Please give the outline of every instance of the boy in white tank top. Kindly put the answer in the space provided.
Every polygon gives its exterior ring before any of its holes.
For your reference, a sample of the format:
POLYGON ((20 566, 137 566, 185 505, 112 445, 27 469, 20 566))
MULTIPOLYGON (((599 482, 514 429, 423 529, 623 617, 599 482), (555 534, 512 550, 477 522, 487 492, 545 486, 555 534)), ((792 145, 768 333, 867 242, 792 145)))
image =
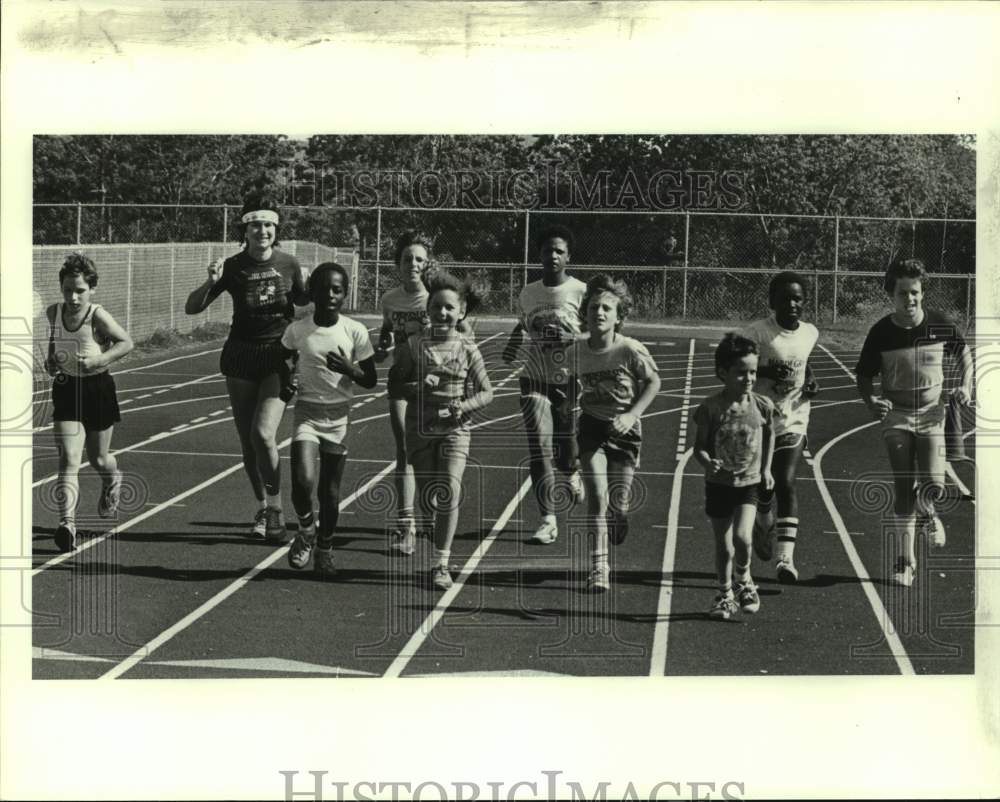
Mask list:
POLYGON ((79 493, 78 473, 85 447, 91 465, 101 476, 103 488, 98 504, 100 517, 110 518, 117 512, 122 476, 110 447, 114 424, 120 420, 115 384, 106 368, 132 350, 133 344, 128 334, 103 307, 90 301, 99 279, 93 260, 75 252, 66 258, 59 274, 64 303, 52 304, 46 311, 50 332, 46 368, 54 379, 52 391, 54 432, 59 454, 59 467, 55 495, 58 500, 60 521, 55 534, 55 542, 61 552, 74 551, 77 543, 75 511, 79 493))

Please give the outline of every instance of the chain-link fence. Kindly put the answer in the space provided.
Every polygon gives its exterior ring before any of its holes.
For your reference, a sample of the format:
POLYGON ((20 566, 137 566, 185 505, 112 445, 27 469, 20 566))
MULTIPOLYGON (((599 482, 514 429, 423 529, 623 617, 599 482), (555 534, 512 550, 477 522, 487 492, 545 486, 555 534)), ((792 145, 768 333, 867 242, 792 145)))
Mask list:
MULTIPOLYGON (((975 303, 975 221, 670 212, 647 212, 320 207, 291 206, 281 209, 280 239, 306 267, 350 249, 358 267, 351 303, 355 311, 377 312, 380 296, 400 281, 392 259, 395 238, 412 227, 433 237, 437 262, 458 275, 471 277, 485 294, 485 314, 513 314, 521 287, 540 276, 534 240, 545 227, 559 223, 573 230, 572 270, 582 278, 604 270, 626 281, 635 300, 636 319, 742 320, 767 313, 767 283, 776 272, 789 269, 802 273, 810 284, 811 318, 817 322, 867 326, 889 307, 880 283, 887 264, 900 255, 921 259, 931 273, 926 302, 970 326, 975 303)), ((36 289, 54 286, 50 269, 70 248, 92 252, 103 272, 110 268, 124 276, 109 292, 102 277, 102 301, 119 297, 136 333, 162 326, 184 330, 204 322, 182 316, 185 293, 203 279, 207 258, 233 253, 240 236, 239 206, 35 205, 36 269, 36 289), (184 297, 154 298, 162 288, 169 263, 171 280, 184 297)), ((227 313, 217 304, 204 315, 227 320, 227 313)))

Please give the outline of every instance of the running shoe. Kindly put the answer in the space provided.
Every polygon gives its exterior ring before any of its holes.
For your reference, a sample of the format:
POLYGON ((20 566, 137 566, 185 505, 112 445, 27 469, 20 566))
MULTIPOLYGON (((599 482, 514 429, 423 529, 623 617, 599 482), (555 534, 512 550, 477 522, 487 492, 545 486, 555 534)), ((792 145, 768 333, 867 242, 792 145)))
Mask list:
POLYGON ((255 514, 250 535, 252 539, 259 540, 264 540, 266 535, 267 525, 267 513, 265 508, 259 508, 255 514))
POLYGON ((894 583, 906 587, 912 586, 914 579, 916 566, 907 562, 903 556, 897 558, 894 568, 893 578, 894 583))
POLYGON ((754 583, 751 581, 746 583, 737 583, 734 588, 736 598, 742 611, 749 614, 756 613, 760 608, 760 600, 757 588, 754 583))
POLYGON ((593 593, 600 593, 607 592, 610 588, 609 566, 605 565, 594 566, 588 577, 588 590, 593 593))
POLYGON ((924 522, 923 529, 924 534, 929 544, 935 548, 943 548, 946 544, 946 534, 944 526, 939 517, 935 515, 929 518, 924 522))
POLYGON ((65 522, 61 522, 56 531, 54 537, 55 543, 58 549, 62 552, 70 552, 76 549, 77 537, 75 528, 72 523, 65 522))
POLYGON ((391 549, 402 555, 409 556, 415 552, 416 532, 416 527, 414 522, 411 521, 407 523, 401 523, 391 534, 391 549))
POLYGON ((716 596, 708 613, 709 617, 716 619, 727 620, 736 615, 739 609, 735 600, 732 594, 725 595, 720 593, 716 596))
POLYGON ((316 528, 314 524, 304 528, 300 528, 291 545, 288 555, 288 562, 291 567, 297 569, 304 569, 308 564, 315 546, 316 536, 316 528))
POLYGON ((623 543, 628 535, 629 525, 627 514, 619 512, 615 513, 609 513, 607 517, 608 535, 609 542, 613 545, 619 545, 623 543))
POLYGON ((575 504, 582 504, 586 499, 586 489, 579 471, 574 471, 569 478, 569 483, 575 504))
POLYGON ((440 565, 433 567, 431 573, 431 582, 434 588, 445 591, 453 587, 453 580, 447 567, 440 565))
POLYGON ((786 555, 778 558, 775 565, 776 576, 779 582, 783 584, 795 584, 798 579, 798 571, 794 564, 791 556, 786 555))
POLYGON ((101 518, 109 518, 115 515, 119 507, 122 479, 121 474, 117 474, 108 485, 104 486, 98 502, 98 513, 101 518))
POLYGON ((265 534, 266 540, 270 543, 284 543, 286 536, 285 524, 282 511, 280 508, 268 506, 265 510, 266 529, 265 534))
POLYGON ((765 513, 758 511, 754 520, 752 541, 755 554, 763 561, 770 561, 772 557, 776 532, 773 508, 765 513))
POLYGON ((336 568, 333 555, 333 547, 325 548, 316 547, 314 550, 315 557, 313 567, 316 573, 325 578, 330 578, 336 574, 336 568))
POLYGON ((558 530, 556 524, 551 522, 543 521, 535 531, 530 540, 535 543, 544 545, 548 545, 554 543, 558 536, 558 530))

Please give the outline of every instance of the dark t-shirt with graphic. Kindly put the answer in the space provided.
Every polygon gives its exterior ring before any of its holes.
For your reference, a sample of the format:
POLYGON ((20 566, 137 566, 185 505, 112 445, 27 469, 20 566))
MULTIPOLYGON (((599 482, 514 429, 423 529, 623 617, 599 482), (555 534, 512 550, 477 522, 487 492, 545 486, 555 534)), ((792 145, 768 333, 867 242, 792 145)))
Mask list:
POLYGON ((251 342, 265 342, 279 339, 294 313, 292 299, 294 294, 305 292, 299 265, 294 257, 275 248, 268 260, 260 262, 253 260, 245 250, 225 260, 222 276, 210 290, 208 298, 213 299, 224 291, 229 293, 233 302, 233 315, 230 332, 230 337, 251 342))

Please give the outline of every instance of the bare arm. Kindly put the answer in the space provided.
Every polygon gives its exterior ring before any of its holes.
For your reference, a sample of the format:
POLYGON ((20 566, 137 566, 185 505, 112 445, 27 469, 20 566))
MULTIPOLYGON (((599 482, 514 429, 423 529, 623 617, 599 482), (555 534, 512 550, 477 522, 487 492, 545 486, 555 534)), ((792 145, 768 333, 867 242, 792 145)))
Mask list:
POLYGON ((388 379, 388 388, 391 395, 403 395, 411 400, 416 394, 416 383, 414 379, 415 365, 408 343, 404 341, 397 345, 395 361, 389 372, 388 379))
POLYGON ((709 434, 707 426, 698 425, 696 428, 696 434, 694 450, 694 455, 696 459, 703 467, 710 476, 715 476, 721 471, 722 461, 711 457, 708 450, 708 440, 709 434))
POLYGON ((476 392, 470 397, 461 401, 456 405, 460 415, 475 412, 485 407, 493 401, 494 392, 481 355, 476 348, 470 368, 470 373, 476 392))
POLYGON ((892 405, 889 400, 875 396, 874 389, 873 377, 858 373, 856 380, 857 389, 862 400, 872 415, 877 420, 883 420, 891 409, 892 405))
POLYGON ((523 341, 523 336, 524 328, 522 323, 519 321, 512 331, 507 342, 502 355, 503 361, 508 364, 516 359, 519 347, 523 341))
POLYGON ((79 366, 84 374, 94 373, 104 369, 123 357, 133 350, 134 345, 130 336, 103 307, 94 312, 94 329, 104 340, 112 342, 111 347, 96 357, 79 357, 79 366))
POLYGON ((210 295, 211 288, 221 279, 224 259, 218 258, 208 266, 208 279, 188 296, 185 305, 185 313, 189 315, 199 314, 207 308, 215 298, 210 295))

